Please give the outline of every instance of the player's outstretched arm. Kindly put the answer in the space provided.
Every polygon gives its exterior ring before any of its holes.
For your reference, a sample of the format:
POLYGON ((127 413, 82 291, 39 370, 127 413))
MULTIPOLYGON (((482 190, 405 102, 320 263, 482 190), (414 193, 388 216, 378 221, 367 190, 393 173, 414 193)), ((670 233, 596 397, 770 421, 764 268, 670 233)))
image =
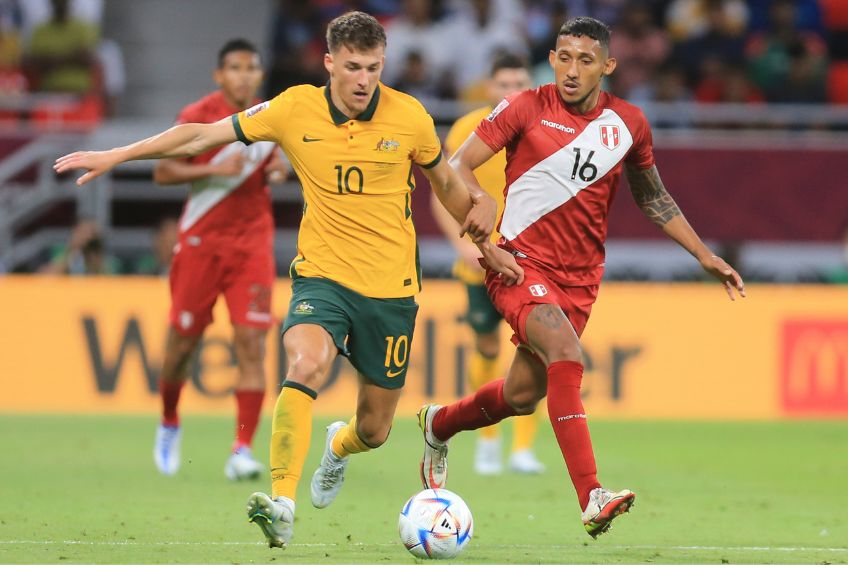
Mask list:
POLYGON ((467 232, 475 243, 481 243, 488 240, 495 226, 497 207, 497 203, 478 186, 468 187, 454 170, 442 160, 433 167, 423 170, 440 202, 456 221, 461 224, 460 237, 467 232))
POLYGON ((192 156, 224 144, 236 141, 237 136, 230 117, 211 124, 188 123, 175 126, 159 134, 126 146, 104 151, 89 151, 77 152, 58 158, 53 166, 57 174, 73 170, 82 169, 88 171, 75 181, 79 187, 124 162, 134 160, 192 156))
POLYGON ((744 282, 738 273, 722 259, 713 253, 703 242, 685 218, 674 200, 663 185, 656 166, 641 170, 627 164, 626 173, 634 199, 644 214, 657 225, 670 237, 696 258, 706 272, 722 282, 731 300, 735 300, 734 288, 741 298, 746 296, 744 282))

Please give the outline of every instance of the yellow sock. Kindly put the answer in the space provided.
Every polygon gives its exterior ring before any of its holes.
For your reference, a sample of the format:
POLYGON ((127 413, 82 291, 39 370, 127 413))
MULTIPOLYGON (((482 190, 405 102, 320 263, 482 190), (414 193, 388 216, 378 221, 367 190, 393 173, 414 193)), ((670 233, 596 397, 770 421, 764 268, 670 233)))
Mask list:
POLYGON ((514 452, 527 449, 531 449, 533 444, 538 427, 538 418, 536 413, 523 416, 519 416, 512 419, 514 424, 513 433, 512 451, 514 452))
POLYGON ((285 496, 294 501, 296 497, 296 491, 310 443, 312 427, 312 404, 318 393, 298 383, 284 382, 275 407, 272 423, 271 450, 270 459, 272 486, 272 497, 285 496))
MULTIPOLYGON (((493 380, 497 375, 497 357, 487 357, 475 350, 470 359, 468 379, 471 390, 475 392, 485 384, 493 380)), ((478 430, 481 437, 485 439, 496 439, 499 435, 498 425, 493 425, 482 428, 478 430)))
POLYGON ((364 443, 356 431, 356 416, 353 416, 346 426, 338 430, 332 441, 331 447, 335 455, 340 458, 343 458, 356 453, 368 452, 372 448, 364 443))

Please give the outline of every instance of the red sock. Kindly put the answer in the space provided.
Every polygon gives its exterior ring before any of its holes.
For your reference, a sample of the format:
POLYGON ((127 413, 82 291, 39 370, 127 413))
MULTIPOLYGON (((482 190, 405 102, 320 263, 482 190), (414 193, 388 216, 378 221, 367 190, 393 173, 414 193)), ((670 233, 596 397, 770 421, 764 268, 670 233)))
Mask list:
POLYGON ((179 426, 180 421, 177 411, 177 407, 182 389, 185 381, 181 380, 177 382, 171 382, 160 379, 159 386, 163 409, 162 424, 166 426, 179 426))
POLYGON ((588 504, 590 490, 601 486, 597 479, 597 471, 585 412, 581 401, 580 390, 583 372, 583 367, 581 363, 570 361, 560 361, 551 364, 547 369, 548 383, 548 391, 547 400, 549 417, 561 451, 565 460, 572 482, 576 490, 581 510, 588 504))
POLYGON ((479 389, 475 393, 439 410, 434 417, 432 425, 432 430, 435 436, 444 442, 460 431, 476 429, 494 424, 508 417, 517 415, 515 410, 505 401, 503 391, 504 379, 498 379, 485 384, 479 389))
POLYGON ((265 392, 262 390, 235 390, 235 396, 237 403, 237 415, 236 436, 233 448, 234 451, 243 446, 250 447, 258 424, 265 392))

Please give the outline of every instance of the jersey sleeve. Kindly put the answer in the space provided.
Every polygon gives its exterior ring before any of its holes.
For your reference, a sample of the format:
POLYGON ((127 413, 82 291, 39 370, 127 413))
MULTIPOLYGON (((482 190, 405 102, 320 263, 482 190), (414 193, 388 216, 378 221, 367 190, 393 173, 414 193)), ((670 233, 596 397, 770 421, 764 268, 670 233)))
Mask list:
POLYGON ((523 131, 524 126, 531 122, 528 110, 529 101, 532 91, 524 91, 508 97, 501 101, 484 120, 482 120, 475 130, 475 134, 491 149, 496 153, 503 149, 523 131))
POLYGON ((433 118, 425 112, 422 112, 423 116, 419 119, 417 141, 411 156, 414 163, 424 168, 432 168, 441 160, 442 154, 441 143, 436 132, 433 118))
POLYGON ((293 95, 287 90, 271 100, 260 103, 232 116, 232 122, 238 138, 243 143, 248 144, 258 141, 271 141, 280 144, 281 128, 287 123, 294 104, 293 95))
POLYGON ((643 113, 639 112, 637 118, 637 125, 634 137, 634 143, 626 158, 627 163, 639 169, 647 169, 653 166, 655 162, 653 151, 652 132, 649 123, 643 113))

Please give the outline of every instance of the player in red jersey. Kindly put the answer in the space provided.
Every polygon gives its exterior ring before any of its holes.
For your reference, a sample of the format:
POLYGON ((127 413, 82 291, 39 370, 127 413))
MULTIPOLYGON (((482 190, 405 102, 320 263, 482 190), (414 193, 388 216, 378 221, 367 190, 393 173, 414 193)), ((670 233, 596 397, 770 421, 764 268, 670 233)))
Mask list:
POLYGON ((579 501, 585 528, 592 538, 608 530, 613 519, 631 507, 636 495, 627 489, 616 492, 600 487, 580 390, 583 370, 580 340, 603 273, 608 213, 623 171, 627 176, 633 196, 643 212, 669 236, 694 256, 704 270, 722 282, 732 300, 735 292, 744 297, 744 283, 736 271, 704 245, 664 187, 654 163, 651 129, 640 109, 601 90, 601 80, 613 72, 617 62, 608 54, 610 28, 595 19, 583 17, 569 20, 562 27, 549 57, 556 83, 512 95, 498 105, 450 160, 468 185, 477 186, 472 171, 505 147, 507 152, 505 208, 501 218, 499 246, 516 255, 525 279, 510 287, 496 273, 487 273, 486 286, 494 304, 515 331, 516 355, 505 379, 492 381, 473 394, 449 406, 427 405, 418 414, 425 441, 425 453, 421 467, 425 487, 443 487, 447 477, 447 442, 455 433, 491 425, 505 418, 534 412, 538 401, 547 396, 549 416, 579 501))
MULTIPOLYGON (((287 170, 272 142, 259 142, 247 147, 239 141, 191 158, 160 160, 155 168, 154 179, 159 184, 191 183, 191 191, 179 223, 179 238, 170 272, 171 305, 170 328, 160 382, 163 413, 154 448, 154 459, 159 470, 168 476, 176 473, 180 464, 180 425, 177 407, 181 390, 188 375, 189 364, 206 327, 212 320, 212 310, 218 296, 224 294, 234 332, 234 344, 239 368, 235 394, 237 405, 236 439, 225 467, 225 475, 232 480, 259 477, 263 467, 251 455, 251 444, 258 422, 265 390, 264 347, 266 333, 273 322, 271 312, 271 290, 275 274, 273 251, 274 229, 268 181, 283 179, 287 170)), ((176 123, 212 123, 252 106, 263 75, 258 51, 251 43, 237 38, 225 44, 220 51, 214 78, 220 89, 183 108, 176 123)))

